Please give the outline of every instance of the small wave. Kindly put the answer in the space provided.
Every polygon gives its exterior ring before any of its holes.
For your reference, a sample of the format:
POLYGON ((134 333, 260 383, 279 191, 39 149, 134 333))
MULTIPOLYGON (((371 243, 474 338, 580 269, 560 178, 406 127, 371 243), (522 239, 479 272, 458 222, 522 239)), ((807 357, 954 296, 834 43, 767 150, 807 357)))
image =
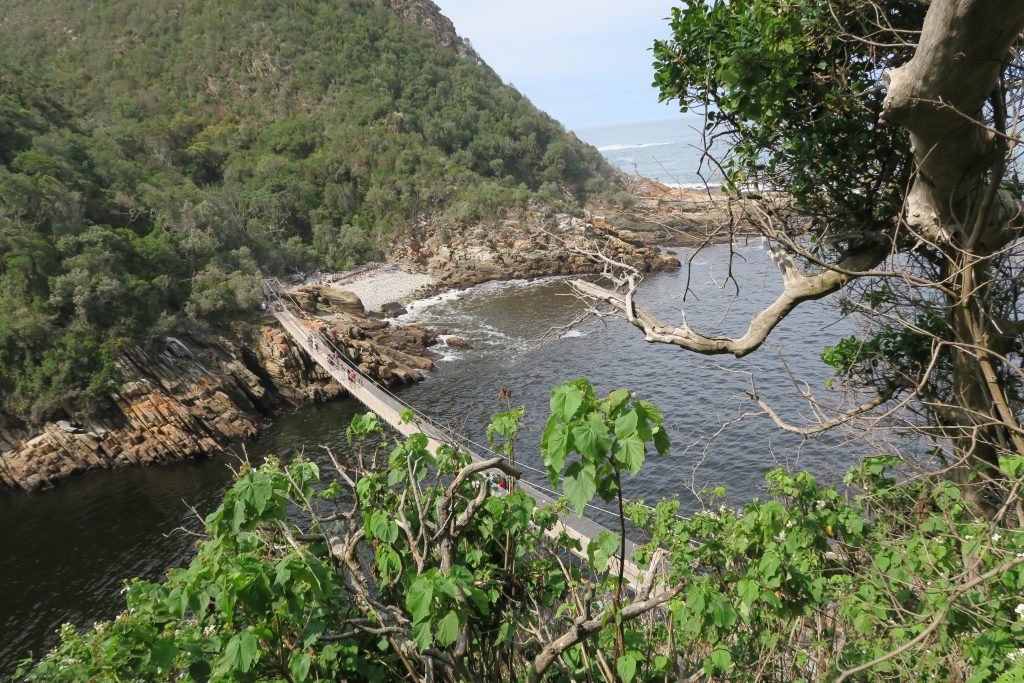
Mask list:
POLYGON ((718 183, 704 183, 695 182, 691 183, 664 183, 665 186, 678 189, 700 189, 711 188, 716 189, 722 186, 718 183))
POLYGON ((411 301, 405 307, 408 312, 406 315, 417 313, 421 313, 425 310, 442 303, 453 301, 458 299, 465 294, 465 290, 449 290, 430 297, 411 301))
POLYGON ((561 335, 561 338, 580 338, 588 335, 588 333, 583 332, 578 329, 571 329, 561 335))
POLYGON ((612 144, 596 148, 601 152, 625 150, 630 149, 639 149, 653 147, 673 145, 675 142, 656 142, 652 143, 620 144, 612 144))

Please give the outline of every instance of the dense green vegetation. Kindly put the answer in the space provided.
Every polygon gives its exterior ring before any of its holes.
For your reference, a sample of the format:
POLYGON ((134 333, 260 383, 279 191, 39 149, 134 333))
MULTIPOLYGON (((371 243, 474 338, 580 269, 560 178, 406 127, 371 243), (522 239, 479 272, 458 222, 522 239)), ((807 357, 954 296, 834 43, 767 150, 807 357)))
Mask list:
MULTIPOLYGON (((971 515, 956 485, 921 478, 899 485, 889 472, 896 458, 872 458, 848 473, 846 495, 803 474, 769 472, 766 497, 735 508, 722 488, 706 492, 705 511, 683 519, 674 500, 650 508, 635 500, 623 510, 647 543, 633 558, 660 568, 638 593, 624 590, 613 560, 621 551, 621 536, 604 531, 579 565, 565 560, 565 548, 580 547, 571 537, 547 537, 559 510, 582 507, 597 495, 614 500, 643 465, 646 453, 668 449, 658 409, 620 389, 600 398, 584 379, 554 390, 544 460, 555 480, 564 477, 566 497, 554 508, 540 507, 520 490, 503 497, 466 455, 445 446, 432 453, 420 434, 388 447, 373 414, 355 417, 349 432, 358 448, 328 475, 307 460, 243 470, 221 507, 206 518, 207 538, 189 567, 171 571, 165 583, 129 583, 124 613, 83 633, 65 625, 57 649, 22 672, 31 681, 140 680, 234 681, 389 680, 496 681, 834 680, 872 662, 872 680, 918 680, 923 671, 942 681, 1024 681, 1024 535, 971 515)), ((503 447, 512 441, 523 409, 497 415, 490 432, 503 447)), ((1006 475, 1022 483, 1024 457, 1003 460, 1006 475)))
POLYGON ((257 273, 279 274, 320 267, 341 268, 381 255, 388 241, 420 215, 443 213, 453 224, 484 219, 531 200, 572 203, 615 193, 613 173, 594 149, 580 143, 487 68, 438 45, 426 31, 368 0, 224 2, 19 0, 5 3, 0 29, 0 415, 33 421, 102 399, 114 380, 119 345, 148 339, 188 324, 228 316, 258 300, 257 273))

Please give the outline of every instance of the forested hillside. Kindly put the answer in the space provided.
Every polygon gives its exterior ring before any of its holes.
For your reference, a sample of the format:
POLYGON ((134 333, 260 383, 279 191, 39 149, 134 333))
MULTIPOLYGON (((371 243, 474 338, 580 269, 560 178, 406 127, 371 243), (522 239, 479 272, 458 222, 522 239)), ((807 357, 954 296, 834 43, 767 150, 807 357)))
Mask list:
POLYGON ((118 347, 238 313, 258 300, 258 274, 345 267, 381 255, 390 239, 419 215, 443 215, 455 225, 466 224, 533 200, 570 205, 618 193, 613 172, 595 150, 582 144, 471 56, 461 56, 416 22, 368 0, 194 0, 8 0, 0 17, 0 421, 35 421, 100 401, 115 380, 118 347))

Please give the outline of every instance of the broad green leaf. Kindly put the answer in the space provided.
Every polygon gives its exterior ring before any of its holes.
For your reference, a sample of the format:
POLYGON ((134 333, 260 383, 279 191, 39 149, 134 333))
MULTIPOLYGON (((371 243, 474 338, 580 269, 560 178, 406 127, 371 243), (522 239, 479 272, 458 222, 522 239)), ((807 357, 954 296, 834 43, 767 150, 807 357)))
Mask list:
POLYGON ((251 631, 244 631, 237 634, 230 639, 221 657, 222 665, 226 666, 228 671, 248 672, 254 664, 259 654, 259 640, 251 631))
POLYGON ((616 670, 621 680, 625 683, 630 683, 636 675, 637 661, 633 653, 628 653, 618 658, 616 664, 616 670))
POLYGON ((634 434, 637 430, 638 418, 637 412, 631 410, 620 415, 616 418, 614 427, 615 435, 621 439, 634 434))
POLYGON ((607 425, 598 416, 592 416, 586 421, 572 429, 572 436, 575 449, 587 459, 595 461, 601 459, 607 454, 611 444, 610 435, 607 425))
POLYGON ((760 589, 755 581, 747 578, 741 578, 737 584, 737 592, 745 605, 750 606, 756 601, 760 594, 760 589))
POLYGON ((288 667, 292 680, 298 683, 308 679, 311 662, 309 655, 304 652, 296 652, 290 657, 288 667))
POLYGON ((619 389, 610 393, 608 400, 613 410, 621 408, 625 404, 629 397, 629 391, 625 389, 619 389))
POLYGON ((714 667, 719 671, 723 672, 728 669, 732 662, 732 656, 730 651, 725 648, 719 647, 712 652, 710 659, 714 667))
POLYGON ((458 616, 455 611, 451 610, 438 622, 436 626, 435 639, 440 645, 445 646, 452 644, 457 639, 459 632, 459 623, 458 616))
POLYGON ((578 388, 568 385, 563 385, 553 390, 550 401, 550 406, 552 414, 563 421, 570 421, 582 403, 583 399, 583 394, 578 388))
POLYGON ((621 464, 628 468, 631 475, 636 475, 641 468, 645 458, 645 445, 635 433, 617 442, 618 447, 617 458, 621 464))
POLYGON ((421 652, 428 648, 432 643, 431 627, 429 621, 422 621, 414 624, 412 629, 414 641, 421 652))
POLYGON ((166 668, 172 665, 177 655, 178 650, 173 640, 165 638, 160 638, 155 641, 151 648, 151 661, 156 667, 166 668))
POLYGON ((737 613, 726 597, 720 595, 714 597, 710 605, 710 611, 713 623, 720 628, 725 629, 731 629, 737 618, 737 613))
POLYGON ((406 607, 412 615, 414 622, 421 622, 429 617, 433 599, 433 585, 429 580, 421 576, 416 579, 412 584, 406 596, 406 607))
POLYGON ((656 451, 662 456, 666 456, 670 454, 671 443, 667 433, 661 426, 653 430, 653 439, 656 451))
POLYGON ((616 556, 619 550, 621 545, 619 536, 609 531, 601 531, 595 543, 591 543, 588 549, 588 553, 597 571, 603 572, 606 568, 610 559, 616 556))
POLYGON ((545 459, 545 465, 548 467, 553 486, 557 483, 557 475, 562 471, 568 452, 570 439, 568 426, 563 425, 554 425, 548 435, 546 448, 542 453, 545 459))
POLYGON ((585 507, 593 498, 597 490, 596 479, 596 468, 592 465, 583 465, 578 462, 574 462, 567 468, 563 481, 563 490, 566 499, 574 510, 581 516, 585 507))
POLYGON ((273 488, 271 481, 265 474, 255 473, 238 482, 235 487, 238 500, 242 501, 247 506, 255 510, 257 516, 262 515, 272 496, 273 488))
POLYGON ((635 401, 636 410, 642 413, 642 416, 647 418, 650 422, 656 425, 660 425, 664 420, 664 416, 661 410, 654 404, 650 402, 642 400, 635 401))

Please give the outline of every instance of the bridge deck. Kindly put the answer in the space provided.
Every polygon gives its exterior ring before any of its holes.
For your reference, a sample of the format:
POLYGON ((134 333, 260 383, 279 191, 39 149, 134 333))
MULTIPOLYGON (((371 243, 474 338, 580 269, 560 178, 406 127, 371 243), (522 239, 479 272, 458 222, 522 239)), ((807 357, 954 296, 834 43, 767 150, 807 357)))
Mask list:
MULTIPOLYGON (((275 281, 267 281, 266 291, 282 306, 271 306, 272 313, 292 339, 322 368, 364 406, 405 436, 417 433, 425 434, 431 451, 444 444, 449 444, 470 455, 476 461, 487 459, 448 436, 416 411, 411 422, 402 421, 401 415, 409 409, 338 354, 329 357, 327 349, 320 344, 311 344, 309 340, 314 331, 304 325, 292 311, 288 302, 279 297, 275 281)), ((566 513, 561 515, 549 535, 556 538, 563 533, 578 541, 581 546, 580 556, 586 559, 588 546, 603 530, 618 534, 588 518, 566 513)), ((631 586, 638 587, 643 577, 631 559, 635 545, 627 540, 627 557, 623 576, 631 586)), ((515 486, 542 505, 553 504, 555 499, 525 481, 519 480, 515 486)), ((613 559, 610 566, 617 572, 617 559, 613 559)))

